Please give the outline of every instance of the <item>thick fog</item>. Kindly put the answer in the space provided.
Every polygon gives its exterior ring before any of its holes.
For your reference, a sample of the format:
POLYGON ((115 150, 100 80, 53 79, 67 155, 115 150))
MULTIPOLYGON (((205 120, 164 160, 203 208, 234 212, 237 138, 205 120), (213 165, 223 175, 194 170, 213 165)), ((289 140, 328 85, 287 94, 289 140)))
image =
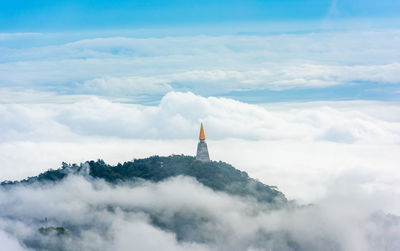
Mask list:
POLYGON ((400 249, 400 218, 375 210, 374 201, 357 198, 350 200, 354 195, 350 188, 348 193, 329 196, 319 204, 300 207, 291 207, 280 210, 270 210, 267 205, 258 203, 248 198, 233 197, 224 193, 214 191, 187 177, 178 177, 159 183, 122 184, 115 186, 111 186, 102 181, 95 181, 79 176, 72 176, 56 185, 34 186, 16 186, 9 190, 0 190, 1 208, 0 221, 2 248, 9 247, 4 250, 25 250, 21 247, 33 243, 71 250, 157 250, 161 249, 166 250, 347 250, 351 251, 396 250, 400 249), (43 226, 63 226, 69 230, 69 234, 59 236, 39 234, 38 229, 43 226))

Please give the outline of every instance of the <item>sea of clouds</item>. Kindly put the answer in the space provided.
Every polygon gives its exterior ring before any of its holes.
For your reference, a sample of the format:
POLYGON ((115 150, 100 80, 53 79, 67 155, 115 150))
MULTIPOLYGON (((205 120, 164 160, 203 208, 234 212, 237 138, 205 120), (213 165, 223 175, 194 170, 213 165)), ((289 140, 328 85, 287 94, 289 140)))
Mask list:
POLYGON ((121 104, 96 97, 70 104, 0 104, 1 135, 0 156, 2 166, 1 179, 21 179, 49 169, 58 167, 62 161, 79 163, 87 160, 100 158, 112 164, 152 155, 194 154, 200 122, 204 122, 211 156, 215 160, 226 161, 243 170, 265 183, 279 186, 289 197, 308 201, 323 196, 327 186, 334 185, 337 180, 355 183, 373 191, 382 189, 397 193, 399 189, 395 182, 399 177, 397 169, 400 134, 400 109, 397 102, 352 101, 346 102, 322 102, 252 105, 225 98, 206 98, 189 93, 173 92, 165 95, 158 106, 148 106, 133 104, 121 104))
POLYGON ((400 204, 397 199, 400 194, 398 165, 400 145, 400 108, 397 102, 358 101, 262 104, 252 105, 225 98, 211 97, 207 98, 189 93, 171 92, 164 96, 158 106, 119 103, 95 97, 69 104, 0 104, 1 138, 0 148, 1 180, 13 180, 35 175, 50 168, 58 168, 62 161, 77 163, 100 158, 112 164, 152 155, 186 154, 194 156, 200 121, 204 122, 211 158, 228 162, 266 184, 275 185, 290 199, 304 205, 311 203, 316 205, 293 210, 286 209, 271 211, 256 202, 215 192, 190 179, 181 177, 156 184, 150 183, 112 187, 104 183, 89 181, 81 177, 71 177, 55 187, 22 187, 0 192, 1 211, 0 238, 4 244, 23 250, 24 241, 38 238, 37 230, 46 216, 52 225, 73 225, 79 229, 77 236, 58 241, 62 244, 85 250, 128 250, 133 248, 152 251, 161 245, 167 250, 295 250, 296 246, 308 250, 395 250, 399 248, 400 225, 397 217, 400 213, 400 204), (197 223, 184 231, 188 235, 181 238, 173 223, 180 212, 197 223), (151 216, 157 214, 167 227, 161 228, 152 224, 151 216), (287 240, 293 241, 293 246, 288 245, 287 240))
MULTIPOLYGON (((56 185, 40 186, 19 186, 6 191, 0 190, 1 207, 0 220, 2 248, 6 250, 30 250, 22 247, 36 241, 43 246, 65 250, 157 250, 161 247, 165 250, 358 250, 395 250, 399 249, 400 218, 377 211, 366 198, 348 201, 334 197, 328 197, 318 205, 301 208, 291 208, 271 211, 268 207, 249 199, 234 197, 210 189, 190 178, 178 177, 159 183, 146 182, 138 185, 125 185, 111 186, 102 181, 89 181, 81 176, 73 176, 56 185), (65 226, 72 234, 59 237, 55 235, 42 236, 38 231, 39 226, 65 226), (155 217, 158 224, 154 222, 155 217)), ((354 190, 345 192, 353 195, 354 190)))
MULTIPOLYGON (((26 241, 39 239, 37 230, 47 216, 50 225, 74 225, 77 229, 73 237, 62 239, 40 237, 45 241, 67 246, 74 250, 159 250, 160 246, 167 250, 296 250, 298 244, 304 250, 399 250, 400 181, 400 103, 392 100, 399 95, 400 71, 400 31, 396 29, 325 29, 322 25, 311 32, 274 33, 262 28, 251 34, 152 36, 145 37, 86 34, 44 34, 38 33, 0 34, 0 180, 19 180, 59 166, 61 162, 78 163, 100 158, 111 164, 154 155, 195 154, 200 122, 204 123, 211 159, 225 161, 264 183, 277 186, 287 197, 300 205, 315 204, 301 208, 271 211, 254 201, 214 192, 192 179, 180 177, 160 183, 127 184, 115 186, 74 176, 53 187, 16 187, 10 190, 0 190, 0 250, 26 250, 26 241), (321 90, 332 86, 360 88, 378 101, 326 101, 263 103, 273 97, 258 95, 254 105, 218 96, 239 97, 249 91, 321 90), (184 231, 178 232, 173 226, 177 214, 193 220, 184 231), (153 225, 152 218, 157 213, 165 228, 153 225)), ((329 94, 331 99, 341 100, 341 92, 329 94)))

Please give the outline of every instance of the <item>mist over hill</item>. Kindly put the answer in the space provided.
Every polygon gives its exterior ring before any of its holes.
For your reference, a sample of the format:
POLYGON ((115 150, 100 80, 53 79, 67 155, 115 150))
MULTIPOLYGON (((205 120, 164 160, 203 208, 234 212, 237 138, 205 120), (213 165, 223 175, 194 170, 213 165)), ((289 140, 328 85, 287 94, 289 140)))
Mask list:
POLYGON ((161 247, 166 250, 359 250, 361 242, 363 250, 397 250, 400 246, 399 235, 400 217, 377 212, 367 214, 338 213, 337 207, 326 208, 322 205, 314 206, 301 206, 287 200, 283 193, 250 177, 245 173, 224 162, 201 162, 190 156, 175 155, 167 157, 154 156, 111 166, 101 160, 85 162, 79 165, 63 163, 61 168, 47 171, 36 176, 19 181, 3 181, 0 187, 0 242, 9 250, 157 250, 161 247))

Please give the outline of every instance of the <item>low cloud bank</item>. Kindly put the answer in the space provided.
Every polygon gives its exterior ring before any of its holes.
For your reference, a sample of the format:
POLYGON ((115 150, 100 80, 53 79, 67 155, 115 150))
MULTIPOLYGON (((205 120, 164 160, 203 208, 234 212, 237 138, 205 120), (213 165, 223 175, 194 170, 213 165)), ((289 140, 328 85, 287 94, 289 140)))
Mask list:
MULTIPOLYGON (((327 197, 318 205, 270 211, 266 206, 248 199, 230 196, 226 194, 212 191, 190 178, 178 177, 159 183, 142 183, 111 186, 102 181, 90 181, 80 176, 72 176, 57 185, 31 186, 17 186, 6 190, 0 189, 0 237, 11 247, 42 245, 77 250, 153 250, 161 247, 165 250, 347 250, 372 250, 397 250, 400 246, 400 218, 396 216, 374 211, 373 201, 354 200, 350 202, 337 197, 327 197), (65 235, 44 235, 38 232, 39 227, 46 226, 64 226, 70 233, 65 235), (43 221, 47 216, 48 222, 43 221)), ((347 198, 354 196, 353 190, 349 188, 346 194, 347 198)))
MULTIPOLYGON (((124 104, 111 102, 103 99, 95 98, 67 105, 36 105, 6 104, 0 105, 0 116, 1 128, 0 139, 4 141, 17 140, 68 140, 72 138, 89 136, 112 137, 136 139, 193 139, 197 133, 200 121, 206 122, 207 136, 212 139, 239 138, 250 140, 275 140, 288 139, 352 143, 358 141, 396 143, 400 142, 400 118, 392 115, 390 119, 382 118, 382 114, 354 109, 341 110, 334 107, 317 105, 313 107, 295 107, 285 110, 273 110, 257 105, 251 105, 230 99, 210 97, 206 98, 189 93, 170 92, 163 97, 159 105, 155 106, 145 106, 133 104, 124 104)), ((375 103, 383 114, 390 114, 400 111, 396 103, 375 103), (384 108, 390 109, 385 112, 384 108)), ((350 102, 346 105, 350 108, 354 104, 350 102)))

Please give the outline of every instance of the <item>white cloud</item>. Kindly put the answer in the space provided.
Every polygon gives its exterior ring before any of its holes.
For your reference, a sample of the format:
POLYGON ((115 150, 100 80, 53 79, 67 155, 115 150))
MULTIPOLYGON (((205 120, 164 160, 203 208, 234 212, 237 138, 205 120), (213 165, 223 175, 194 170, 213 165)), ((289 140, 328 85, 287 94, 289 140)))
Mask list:
MULTIPOLYGON (((400 178, 397 169, 399 145, 400 117, 399 105, 395 102, 356 101, 346 102, 284 103, 258 105, 252 105, 223 98, 206 98, 189 93, 168 93, 157 106, 149 106, 116 103, 97 98, 91 98, 71 104, 4 104, 0 106, 1 138, 0 150, 1 174, 0 179, 21 179, 58 166, 63 161, 72 163, 101 158, 112 164, 156 154, 160 155, 181 154, 194 155, 200 122, 205 122, 206 134, 212 159, 225 161, 259 179, 266 184, 277 185, 288 197, 307 202, 315 201, 325 196, 331 183, 349 176, 352 182, 371 192, 378 190, 386 191, 391 198, 400 192, 395 180, 400 178)), ((393 202, 381 206, 396 212, 400 212, 400 207, 393 202)))
POLYGON ((381 250, 385 248, 394 249, 398 248, 399 225, 396 220, 381 213, 371 216, 377 206, 365 197, 360 200, 352 200, 352 192, 348 196, 337 194, 322 201, 319 206, 271 211, 264 205, 248 200, 213 191, 188 178, 178 177, 159 183, 145 183, 138 185, 110 186, 101 181, 90 183, 81 177, 71 177, 56 186, 17 187, 8 191, 0 190, 1 206, 7 209, 0 212, 0 229, 22 242, 28 240, 43 240, 48 245, 65 245, 69 248, 91 250, 129 250, 133 249, 153 250, 162 246, 164 250, 267 250, 271 248, 279 250, 291 250, 290 245, 298 245, 305 250, 335 249, 344 250, 381 250), (38 235, 37 230, 43 223, 45 217, 49 218, 47 224, 57 226, 65 224, 74 226, 72 237, 54 239, 38 235), (150 219, 153 215, 163 224, 163 228, 155 227, 150 219), (391 226, 381 225, 385 221, 390 222, 391 226), (181 217, 180 224, 176 217, 181 217), (11 214, 13 218, 7 219, 11 214))
POLYGON ((0 109, 3 132, 0 136, 3 140, 28 139, 33 140, 50 139, 54 140, 68 138, 74 135, 79 136, 108 136, 137 139, 167 139, 192 138, 202 120, 206 123, 209 136, 214 139, 237 138, 258 140, 263 139, 275 139, 322 140, 351 143, 358 140, 370 142, 399 142, 399 120, 393 121, 380 120, 375 114, 362 112, 355 110, 339 111, 333 108, 321 106, 305 109, 294 109, 283 112, 279 111, 270 111, 264 107, 239 102, 231 99, 210 97, 206 98, 189 93, 183 93, 171 92, 164 96, 158 106, 145 106, 133 104, 121 104, 97 98, 91 98, 87 100, 70 104, 46 105, 3 104, 0 109))
POLYGON ((34 36, 39 36, 42 34, 40 33, 0 33, 0 41, 3 40, 13 39, 18 38, 24 38, 34 36))
POLYGON ((0 242, 3 250, 7 250, 20 251, 27 250, 23 248, 22 248, 17 239, 14 238, 2 230, 0 228, 0 242))
POLYGON ((236 90, 281 89, 297 87, 318 88, 336 85, 347 85, 356 82, 399 83, 400 68, 398 59, 400 39, 399 30, 352 31, 326 32, 299 34, 284 34, 260 36, 233 35, 227 36, 200 36, 149 38, 140 38, 118 37, 86 39, 64 44, 29 48, 2 48, 0 68, 0 84, 9 88, 21 87, 39 91, 48 90, 71 94, 92 94, 115 97, 138 96, 145 94, 163 94, 172 90, 187 90, 206 95, 216 95, 236 90))
POLYGON ((163 94, 173 89, 168 85, 168 81, 165 79, 155 79, 150 77, 148 78, 132 77, 130 78, 98 78, 85 81, 82 85, 82 91, 86 93, 92 93, 101 95, 105 93, 111 96, 121 96, 121 94, 128 96, 136 96, 152 94, 163 94))

